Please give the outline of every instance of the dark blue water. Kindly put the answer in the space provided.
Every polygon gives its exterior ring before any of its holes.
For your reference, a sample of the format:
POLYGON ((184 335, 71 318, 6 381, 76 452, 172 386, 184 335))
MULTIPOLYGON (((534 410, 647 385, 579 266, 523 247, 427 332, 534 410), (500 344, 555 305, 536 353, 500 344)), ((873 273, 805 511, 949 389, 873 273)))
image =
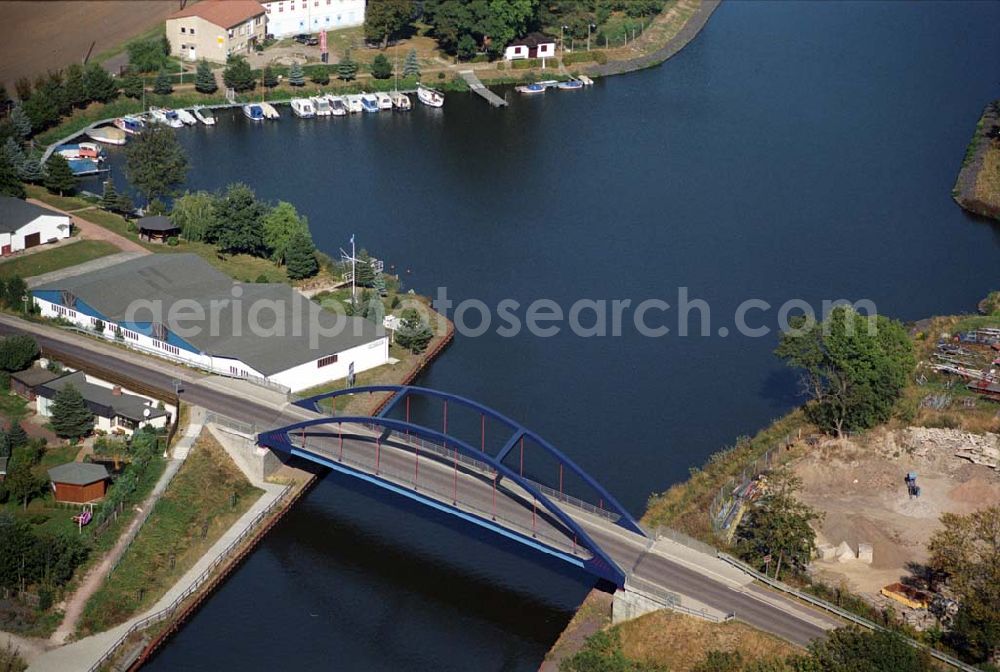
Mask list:
MULTIPOLYGON (((1000 3, 725 3, 693 44, 662 67, 601 82, 590 90, 517 99, 499 112, 473 96, 450 95, 445 110, 327 120, 284 119, 260 126, 223 114, 218 127, 178 131, 191 159, 190 187, 215 189, 242 179, 265 198, 289 200, 308 216, 319 247, 334 255, 350 236, 402 271, 407 285, 429 294, 441 285, 455 301, 550 298, 567 308, 577 299, 661 299, 676 305, 679 286, 711 305, 711 336, 677 336, 677 310, 649 314, 674 330, 667 338, 643 338, 627 325, 623 337, 536 336, 459 338, 420 382, 482 400, 525 422, 564 449, 637 514, 653 491, 662 491, 739 434, 752 433, 796 403, 795 379, 770 355, 777 339, 733 336, 735 308, 745 299, 760 298, 775 307, 748 320, 774 329, 778 305, 797 297, 818 308, 822 299, 871 299, 882 312, 907 320, 971 308, 994 284, 1000 229, 962 213, 949 196, 978 113, 999 87, 992 66, 1000 49, 1000 3)), ((314 490, 152 664, 150 669, 534 670, 588 586, 587 578, 331 475, 314 490)))

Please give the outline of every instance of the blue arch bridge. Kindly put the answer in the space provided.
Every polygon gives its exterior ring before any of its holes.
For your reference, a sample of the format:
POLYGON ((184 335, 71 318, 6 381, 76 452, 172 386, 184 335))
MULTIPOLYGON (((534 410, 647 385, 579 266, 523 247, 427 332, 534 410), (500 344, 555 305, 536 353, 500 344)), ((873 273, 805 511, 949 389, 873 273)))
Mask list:
POLYGON ((547 440, 498 411, 458 395, 416 386, 368 386, 330 392, 295 402, 313 417, 257 434, 257 443, 281 454, 305 459, 396 493, 415 502, 452 515, 581 568, 604 580, 663 606, 720 619, 734 612, 750 622, 804 644, 824 629, 763 601, 733 578, 735 572, 712 554, 653 539, 605 488, 547 440), (376 416, 330 415, 320 404, 335 408, 340 396, 386 392, 392 395, 376 416), (439 417, 441 425, 433 427, 412 418, 439 417))

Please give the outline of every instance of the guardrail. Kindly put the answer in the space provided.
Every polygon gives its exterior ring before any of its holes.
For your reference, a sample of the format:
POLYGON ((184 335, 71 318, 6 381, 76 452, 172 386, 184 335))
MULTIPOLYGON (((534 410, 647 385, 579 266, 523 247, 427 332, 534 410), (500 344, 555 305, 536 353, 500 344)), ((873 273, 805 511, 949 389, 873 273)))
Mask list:
POLYGON ((718 558, 742 571, 765 584, 819 608, 834 614, 848 621, 868 629, 894 633, 915 648, 923 650, 936 659, 965 672, 982 672, 978 669, 931 647, 855 614, 815 596, 798 590, 780 581, 764 575, 745 563, 725 553, 718 552, 718 558))
POLYGON ((157 623, 168 619, 174 614, 184 601, 200 589, 220 565, 227 561, 232 553, 255 531, 257 526, 283 502, 290 492, 293 486, 289 483, 281 492, 279 496, 253 518, 242 531, 191 584, 188 588, 184 591, 167 607, 136 622, 117 640, 106 651, 87 671, 95 672, 113 657, 121 646, 134 634, 157 623))
POLYGON ((654 601, 673 611, 717 623, 726 622, 735 618, 735 614, 728 614, 721 617, 704 609, 695 609, 683 605, 681 595, 667 590, 649 581, 630 574, 626 579, 625 588, 654 601))

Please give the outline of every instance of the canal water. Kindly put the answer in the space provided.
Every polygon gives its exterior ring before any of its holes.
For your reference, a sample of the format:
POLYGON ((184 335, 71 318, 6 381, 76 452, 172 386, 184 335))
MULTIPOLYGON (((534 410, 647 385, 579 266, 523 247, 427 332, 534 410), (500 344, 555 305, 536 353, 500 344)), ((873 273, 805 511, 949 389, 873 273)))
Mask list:
MULTIPOLYGON (((650 493, 664 490, 739 435, 752 433, 797 403, 797 381, 772 356, 776 335, 751 338, 736 334, 736 308, 749 298, 768 302, 772 310, 749 312, 749 324, 776 328, 778 307, 795 298, 819 309, 823 299, 870 299, 881 312, 907 320, 966 309, 995 285, 1000 228, 962 213, 949 194, 980 110, 998 94, 993 66, 1000 48, 998 3, 724 3, 694 43, 662 67, 600 82, 592 89, 524 98, 510 92, 511 107, 496 111, 471 95, 450 95, 444 110, 297 121, 286 111, 280 122, 254 126, 237 114, 222 114, 218 126, 177 131, 191 159, 190 188, 217 189, 241 179, 265 198, 289 200, 308 216, 318 247, 335 256, 351 236, 402 273, 406 286, 430 294, 445 286, 451 300, 518 301, 522 310, 535 299, 551 299, 567 310, 576 300, 662 299, 676 308, 647 312, 647 323, 672 327, 666 338, 638 334, 627 312, 621 337, 579 337, 564 327, 556 336, 460 336, 419 382, 481 400, 522 421, 568 453, 638 515, 650 493), (700 312, 688 314, 693 335, 680 336, 677 306, 681 287, 711 307, 710 335, 698 335, 700 312)), ((591 583, 586 576, 332 474, 306 497, 148 667, 152 670, 534 670, 591 583)))

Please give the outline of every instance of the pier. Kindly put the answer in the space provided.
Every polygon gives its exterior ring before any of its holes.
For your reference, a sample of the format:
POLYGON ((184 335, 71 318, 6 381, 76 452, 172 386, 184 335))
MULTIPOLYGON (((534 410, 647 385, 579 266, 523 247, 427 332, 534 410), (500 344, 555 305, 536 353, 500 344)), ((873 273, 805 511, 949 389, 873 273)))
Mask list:
POLYGON ((468 84, 473 92, 485 99, 492 107, 503 107, 507 105, 507 101, 496 94, 486 87, 472 70, 466 70, 459 73, 468 84))

